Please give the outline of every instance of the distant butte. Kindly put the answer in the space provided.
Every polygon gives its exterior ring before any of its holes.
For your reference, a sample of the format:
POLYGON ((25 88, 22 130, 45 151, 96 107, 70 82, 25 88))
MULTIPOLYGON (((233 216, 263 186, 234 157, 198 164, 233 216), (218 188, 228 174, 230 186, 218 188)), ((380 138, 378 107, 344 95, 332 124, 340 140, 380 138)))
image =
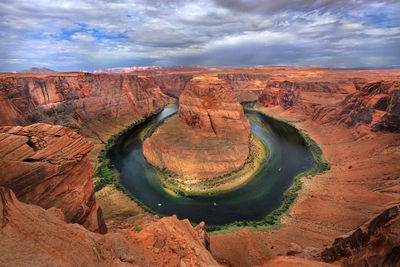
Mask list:
POLYGON ((56 71, 46 68, 39 68, 33 67, 33 68, 21 70, 19 71, 13 71, 12 73, 30 74, 49 74, 56 73, 56 71))

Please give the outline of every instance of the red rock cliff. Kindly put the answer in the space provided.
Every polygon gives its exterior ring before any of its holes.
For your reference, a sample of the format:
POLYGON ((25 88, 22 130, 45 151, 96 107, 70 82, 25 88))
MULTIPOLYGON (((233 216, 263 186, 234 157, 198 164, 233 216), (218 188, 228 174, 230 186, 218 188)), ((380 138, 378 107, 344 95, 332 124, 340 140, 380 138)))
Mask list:
POLYGON ((378 82, 368 83, 355 93, 348 96, 342 103, 343 110, 340 114, 341 122, 350 127, 360 123, 368 125, 375 131, 379 131, 400 132, 400 81, 380 81, 378 82))
POLYGON ((203 132, 225 138, 243 140, 248 142, 250 131, 250 124, 245 115, 243 109, 234 93, 223 80, 209 77, 197 77, 192 79, 180 97, 178 114, 180 119, 186 124, 203 132))
POLYGON ((36 205, 29 205, 18 201, 13 192, 8 188, 0 187, 0 266, 7 266, 133 266, 214 266, 218 265, 207 249, 208 245, 208 237, 201 223, 196 227, 192 227, 188 220, 178 220, 175 216, 167 217, 157 221, 144 224, 142 229, 139 233, 133 229, 121 230, 103 235, 91 232, 79 225, 65 223, 63 214, 57 207, 46 210, 36 205))
POLYGON ((156 131, 151 137, 146 139, 143 144, 143 153, 148 161, 161 169, 165 168, 185 177, 185 180, 196 180, 217 177, 238 169, 244 164, 249 154, 250 123, 245 116, 243 110, 236 97, 224 81, 214 77, 202 76, 192 79, 180 97, 178 116, 167 119, 156 131))
POLYGON ((0 186, 5 186, 12 189, 20 200, 26 203, 31 203, 47 209, 53 207, 60 208, 65 216, 66 221, 78 223, 90 230, 102 233, 107 231, 100 207, 96 203, 93 187, 93 169, 87 155, 94 146, 75 132, 63 126, 53 126, 39 123, 24 127, 19 126, 13 127, 0 127, 0 186))
POLYGON ((185 88, 188 82, 193 78, 193 74, 164 74, 162 75, 152 76, 156 83, 160 88, 162 92, 168 95, 178 98, 185 88))
POLYGON ((309 118, 320 121, 324 123, 339 123, 351 127, 363 125, 375 131, 379 131, 400 132, 400 82, 391 80, 375 82, 367 82, 363 80, 353 78, 349 79, 345 82, 341 81, 269 81, 266 87, 258 100, 258 104, 268 107, 280 106, 284 109, 293 109, 305 114, 309 118), (348 83, 353 83, 353 90, 350 89, 351 85, 348 83))
POLYGON ((399 266, 400 262, 400 206, 395 206, 386 210, 360 227, 346 235, 340 237, 335 240, 332 246, 326 249, 321 253, 321 257, 324 261, 331 262, 341 263, 345 266, 399 266))
POLYGON ((67 73, 65 74, 43 75, 8 75, 0 76, 0 125, 27 125, 32 123, 41 122, 64 125, 76 129, 83 129, 86 123, 95 120, 119 120, 133 117, 142 118, 165 106, 169 101, 169 97, 163 94, 152 78, 141 76, 122 74, 107 74, 67 73))
POLYGON ((262 92, 271 76, 269 73, 262 73, 240 72, 234 73, 219 74, 218 78, 226 81, 226 82, 233 91, 237 97, 239 101, 257 101, 258 97, 262 92))

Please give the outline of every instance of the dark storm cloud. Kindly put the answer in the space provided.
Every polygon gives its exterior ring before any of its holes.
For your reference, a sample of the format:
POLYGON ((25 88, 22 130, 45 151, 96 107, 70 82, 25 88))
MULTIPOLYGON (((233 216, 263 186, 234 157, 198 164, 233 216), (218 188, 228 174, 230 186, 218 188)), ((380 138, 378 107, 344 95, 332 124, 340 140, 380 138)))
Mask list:
POLYGON ((215 4, 230 9, 241 12, 264 12, 271 13, 280 11, 291 10, 295 10, 310 11, 318 9, 322 9, 326 10, 333 9, 347 9, 356 8, 366 4, 375 3, 389 4, 398 2, 395 0, 288 0, 270 1, 248 0, 214 0, 215 4))
POLYGON ((372 67, 377 66, 394 65, 398 64, 398 58, 392 56, 399 53, 400 38, 396 38, 384 44, 378 43, 372 45, 366 44, 358 46, 357 50, 349 50, 337 49, 336 44, 324 45, 310 41, 295 45, 288 43, 265 45, 261 43, 248 42, 217 47, 200 54, 171 59, 174 65, 189 65, 194 62, 204 66, 245 66, 268 65, 288 65, 305 66, 338 67, 359 66, 372 67), (317 62, 314 58, 318 58, 317 62))
POLYGON ((53 67, 58 70, 76 70, 139 65, 242 65, 311 65, 332 66, 336 65, 353 67, 375 65, 399 65, 400 3, 390 0, 385 1, 355 0, 343 1, 319 0, 315 1, 295 0, 268 1, 242 0, 200 0, 195 2, 186 0, 147 0, 139 1, 117 0, 86 0, 82 1, 38 0, 34 4, 27 0, 2 0, 0 4, 0 71, 4 71, 39 66, 53 67))

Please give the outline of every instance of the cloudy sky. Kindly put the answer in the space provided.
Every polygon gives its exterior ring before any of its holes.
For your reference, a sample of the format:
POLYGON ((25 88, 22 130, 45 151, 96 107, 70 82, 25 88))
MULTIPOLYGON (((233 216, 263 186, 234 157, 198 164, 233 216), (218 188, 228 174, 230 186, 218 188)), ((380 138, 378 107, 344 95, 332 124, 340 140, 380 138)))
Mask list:
POLYGON ((258 65, 279 65, 349 67, 376 67, 400 65, 400 0, 199 0, 195 1, 181 0, 87 0, 80 1, 37 0, 0 0, 0 72, 34 67, 48 67, 59 71, 76 70, 91 70, 100 68, 157 65, 251 66, 258 65))

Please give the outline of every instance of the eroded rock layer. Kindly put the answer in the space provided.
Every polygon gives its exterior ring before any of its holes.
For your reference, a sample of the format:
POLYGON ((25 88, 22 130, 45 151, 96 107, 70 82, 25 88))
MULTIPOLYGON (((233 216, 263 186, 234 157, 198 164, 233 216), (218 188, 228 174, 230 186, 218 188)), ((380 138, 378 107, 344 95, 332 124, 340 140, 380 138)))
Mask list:
POLYGON ((208 133, 217 137, 229 139, 235 141, 241 141, 248 142, 250 131, 250 124, 245 115, 242 107, 233 92, 223 80, 212 77, 199 76, 192 79, 180 97, 178 115, 181 120, 193 128, 199 129, 201 133, 208 133))
POLYGON ((243 166, 249 154, 250 123, 245 116, 243 110, 236 97, 224 81, 214 77, 203 76, 192 79, 180 97, 178 116, 167 119, 156 131, 152 136, 144 141, 143 148, 144 155, 151 164, 162 169, 166 169, 189 179, 195 180, 220 176, 231 172, 243 166))
POLYGON ((103 235, 91 232, 77 224, 67 224, 62 211, 56 208, 51 208, 47 210, 35 205, 30 205, 20 202, 11 190, 0 186, 0 265, 5 266, 136 266, 214 266, 218 265, 207 249, 208 245, 208 237, 203 228, 204 224, 193 227, 188 220, 179 220, 174 216, 168 217, 144 224, 142 229, 139 233, 133 229, 121 230, 103 235))
POLYGON ((60 73, 49 75, 6 75, 0 76, 0 121, 0 125, 26 125, 38 122, 63 125, 71 128, 80 130, 85 136, 89 136, 96 132, 96 127, 90 127, 92 121, 121 121, 131 117, 142 118, 165 106, 171 99, 162 93, 152 78, 142 76, 122 74, 99 74, 77 73, 60 73))
POLYGON ((287 110, 291 109, 299 111, 311 119, 325 123, 343 124, 349 127, 367 127, 374 131, 379 131, 400 132, 400 82, 393 80, 383 80, 375 82, 367 82, 361 79, 350 79, 341 83, 326 81, 291 81, 287 80, 281 81, 269 81, 266 87, 258 100, 258 104, 267 107, 279 106, 287 110))
POLYGON ((380 81, 366 84, 357 92, 348 96, 342 103, 344 107, 340 115, 343 123, 350 127, 361 123, 370 126, 375 131, 379 131, 400 132, 400 81, 380 81))
POLYGON ((87 155, 93 147, 92 143, 87 141, 75 132, 63 126, 53 126, 40 123, 24 127, 19 126, 0 127, 0 185, 5 186, 12 189, 20 200, 26 203, 31 203, 46 208, 56 207, 61 209, 67 222, 73 222, 81 224, 89 230, 103 233, 107 232, 101 209, 96 203, 93 187, 93 169, 87 155))
POLYGON ((333 245, 322 252, 321 257, 324 261, 331 262, 339 262, 346 266, 399 266, 400 262, 400 206, 395 206, 386 210, 382 213, 360 227, 344 236, 335 239, 333 245))

